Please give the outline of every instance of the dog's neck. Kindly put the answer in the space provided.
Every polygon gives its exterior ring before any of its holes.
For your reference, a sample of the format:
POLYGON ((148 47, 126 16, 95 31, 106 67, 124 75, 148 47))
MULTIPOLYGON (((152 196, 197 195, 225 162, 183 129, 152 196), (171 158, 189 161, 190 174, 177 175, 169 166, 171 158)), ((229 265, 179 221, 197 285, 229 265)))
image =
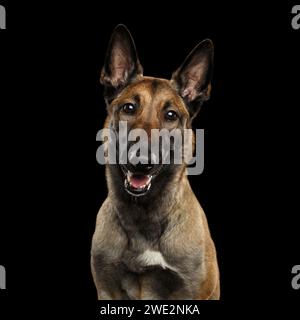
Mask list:
MULTIPOLYGON (((123 181, 118 180, 119 176, 114 176, 109 167, 107 169, 107 176, 109 192, 109 197, 115 207, 121 224, 124 230, 128 233, 134 234, 139 233, 152 242, 157 241, 160 237, 168 224, 168 217, 180 202, 183 196, 183 191, 186 184, 189 184, 184 167, 182 166, 177 169, 173 174, 162 181, 163 185, 153 187, 159 187, 156 193, 152 196, 151 194, 141 197, 135 197, 130 195, 124 190, 123 181)), ((154 182, 161 183, 156 181, 154 182)))

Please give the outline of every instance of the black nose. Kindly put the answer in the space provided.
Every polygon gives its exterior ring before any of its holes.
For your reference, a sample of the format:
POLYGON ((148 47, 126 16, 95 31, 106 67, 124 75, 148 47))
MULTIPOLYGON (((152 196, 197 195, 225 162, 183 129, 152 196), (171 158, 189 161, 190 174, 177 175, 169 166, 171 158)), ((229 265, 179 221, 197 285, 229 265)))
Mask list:
POLYGON ((154 168, 154 164, 152 164, 150 159, 146 158, 141 158, 143 157, 138 158, 134 157, 131 157, 129 164, 131 168, 134 172, 148 173, 154 168))
POLYGON ((138 164, 134 165, 132 165, 134 169, 134 171, 138 172, 147 173, 148 173, 153 169, 154 165, 150 164, 144 164, 139 162, 138 164))

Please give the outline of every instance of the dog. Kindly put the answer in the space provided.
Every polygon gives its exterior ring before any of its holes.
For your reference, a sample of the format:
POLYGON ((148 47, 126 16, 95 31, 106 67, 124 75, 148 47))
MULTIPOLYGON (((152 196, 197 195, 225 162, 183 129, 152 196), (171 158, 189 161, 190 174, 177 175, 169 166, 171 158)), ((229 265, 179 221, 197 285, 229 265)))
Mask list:
MULTIPOLYGON (((108 196, 101 208, 97 217, 96 227, 92 242, 91 255, 91 269, 99 300, 220 300, 219 271, 215 246, 211 236, 205 214, 192 190, 186 174, 187 164, 153 164, 140 162, 134 165, 106 164, 106 176, 108 188, 108 196)), ((104 93, 108 114, 104 127, 118 132, 119 121, 126 121, 129 131, 138 128, 145 130, 149 136, 152 129, 182 129, 190 128, 203 103, 210 98, 214 53, 212 40, 205 40, 198 44, 182 64, 173 74, 171 80, 143 76, 143 69, 140 63, 132 36, 124 25, 118 25, 111 36, 100 81, 104 87, 104 93)))

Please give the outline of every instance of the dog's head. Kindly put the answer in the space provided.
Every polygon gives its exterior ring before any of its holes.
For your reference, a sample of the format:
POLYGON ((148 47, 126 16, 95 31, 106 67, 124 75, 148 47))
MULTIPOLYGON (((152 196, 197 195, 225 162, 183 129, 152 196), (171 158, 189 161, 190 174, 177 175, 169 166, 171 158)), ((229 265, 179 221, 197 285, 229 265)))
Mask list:
MULTIPOLYGON (((182 131, 187 128, 191 128, 191 122, 198 113, 204 101, 208 100, 210 96, 214 49, 211 40, 205 40, 198 44, 182 64, 173 74, 171 80, 161 79, 143 76, 143 69, 139 61, 134 42, 127 28, 123 25, 118 25, 112 35, 107 52, 104 66, 101 73, 101 81, 105 89, 104 93, 109 115, 105 125, 118 133, 120 121, 126 122, 128 133, 134 129, 144 129, 150 140, 152 129, 167 130, 179 129, 182 131)), ((149 151, 147 159, 140 159, 136 161, 129 161, 129 164, 119 164, 118 168, 124 182, 124 186, 127 192, 134 196, 142 196, 154 190, 158 192, 162 185, 160 177, 164 171, 168 177, 177 165, 171 163, 166 165, 161 162, 163 156, 159 155, 159 160, 153 159, 154 155, 150 149, 152 143, 148 143, 149 151)), ((129 153, 127 159, 131 160, 138 155, 133 155, 129 153)), ((128 151, 132 144, 128 144, 128 151)))

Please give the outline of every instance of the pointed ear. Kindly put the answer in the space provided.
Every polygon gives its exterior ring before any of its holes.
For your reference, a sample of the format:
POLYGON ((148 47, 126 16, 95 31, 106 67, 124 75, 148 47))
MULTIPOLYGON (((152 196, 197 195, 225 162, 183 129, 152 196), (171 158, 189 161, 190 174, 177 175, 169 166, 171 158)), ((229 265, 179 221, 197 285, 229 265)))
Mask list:
POLYGON ((138 75, 142 75, 143 69, 139 62, 133 38, 128 30, 125 26, 120 24, 115 29, 111 37, 107 51, 104 65, 101 74, 100 82, 105 86, 105 94, 108 98, 112 98, 131 81, 138 75))
POLYGON ((203 102, 210 98, 212 74, 213 70, 214 49, 212 41, 207 39, 198 44, 188 56, 182 65, 173 73, 171 81, 186 103, 191 115, 192 120, 197 115, 203 102))

